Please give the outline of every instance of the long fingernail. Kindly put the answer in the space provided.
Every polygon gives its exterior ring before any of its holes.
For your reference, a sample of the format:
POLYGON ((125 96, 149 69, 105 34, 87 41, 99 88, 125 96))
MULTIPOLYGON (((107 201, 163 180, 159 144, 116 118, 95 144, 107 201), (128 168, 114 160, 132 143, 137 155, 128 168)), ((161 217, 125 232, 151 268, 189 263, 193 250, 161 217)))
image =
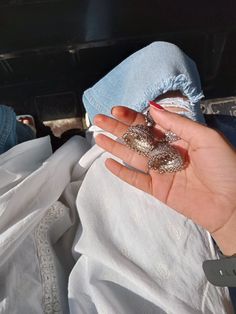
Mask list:
POLYGON ((154 107, 156 109, 161 110, 165 110, 162 106, 153 101, 149 101, 150 106, 154 107))

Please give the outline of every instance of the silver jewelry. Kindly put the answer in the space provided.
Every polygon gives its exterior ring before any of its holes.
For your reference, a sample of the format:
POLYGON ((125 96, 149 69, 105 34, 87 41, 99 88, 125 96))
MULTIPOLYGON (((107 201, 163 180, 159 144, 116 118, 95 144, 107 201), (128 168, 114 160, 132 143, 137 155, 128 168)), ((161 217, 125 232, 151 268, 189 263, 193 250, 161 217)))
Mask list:
POLYGON ((145 121, 147 126, 149 127, 153 127, 155 124, 155 122, 152 117, 149 110, 148 110, 145 115, 145 121))
POLYGON ((152 151, 155 147, 155 140, 150 131, 149 127, 139 124, 134 126, 129 127, 125 134, 122 137, 126 145, 130 148, 134 150, 138 153, 145 156, 148 156, 149 152, 152 151))
POLYGON ((156 170, 160 173, 167 173, 175 172, 179 171, 183 169, 184 161, 182 157, 176 149, 168 144, 169 143, 159 143, 157 147, 156 147, 149 153, 148 166, 149 170, 156 170))
POLYGON ((156 141, 151 132, 151 129, 155 123, 150 114, 148 110, 145 116, 146 126, 139 124, 134 126, 130 126, 127 130, 122 137, 125 143, 129 148, 134 150, 138 153, 144 156, 148 157, 148 168, 151 170, 157 170, 159 173, 174 172, 182 170, 184 165, 184 161, 179 153, 170 143, 180 139, 176 134, 171 131, 167 131, 163 139, 157 139, 156 141))
POLYGON ((175 134, 175 133, 171 131, 167 131, 166 133, 165 131, 165 136, 162 141, 165 142, 172 143, 181 139, 180 137, 175 134))

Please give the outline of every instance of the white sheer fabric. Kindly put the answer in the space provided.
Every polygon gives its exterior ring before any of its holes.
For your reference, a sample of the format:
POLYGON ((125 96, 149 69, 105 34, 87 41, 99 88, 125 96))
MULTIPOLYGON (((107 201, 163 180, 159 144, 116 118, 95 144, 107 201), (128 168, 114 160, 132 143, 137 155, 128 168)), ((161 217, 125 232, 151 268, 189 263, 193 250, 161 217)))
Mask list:
MULTIPOLYGON (((105 169, 104 162, 106 155, 96 145, 91 148, 87 140, 81 137, 75 137, 53 154, 47 137, 18 145, 0 157, 0 171, 1 175, 0 192, 0 313, 83 313, 120 314, 133 313, 231 313, 228 290, 210 285, 205 278, 201 267, 202 261, 208 258, 217 258, 211 238, 205 231, 150 196, 132 187, 116 178, 105 169)), ((95 130, 93 126, 89 135, 95 130)))

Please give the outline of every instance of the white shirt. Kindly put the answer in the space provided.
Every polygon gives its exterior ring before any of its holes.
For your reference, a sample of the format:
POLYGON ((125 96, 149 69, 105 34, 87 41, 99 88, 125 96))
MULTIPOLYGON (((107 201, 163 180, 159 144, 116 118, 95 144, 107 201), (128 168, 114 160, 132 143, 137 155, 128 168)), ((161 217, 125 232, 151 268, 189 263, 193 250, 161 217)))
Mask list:
POLYGON ((180 313, 233 313, 229 299, 228 288, 216 288, 206 281, 202 268, 202 262, 206 259, 217 259, 217 254, 209 234, 184 217, 152 197, 115 177, 105 168, 104 161, 108 155, 95 145, 91 149, 89 141, 81 137, 74 137, 52 155, 48 138, 38 139, 18 145, 0 157, 0 313, 80 313, 123 314, 180 313))

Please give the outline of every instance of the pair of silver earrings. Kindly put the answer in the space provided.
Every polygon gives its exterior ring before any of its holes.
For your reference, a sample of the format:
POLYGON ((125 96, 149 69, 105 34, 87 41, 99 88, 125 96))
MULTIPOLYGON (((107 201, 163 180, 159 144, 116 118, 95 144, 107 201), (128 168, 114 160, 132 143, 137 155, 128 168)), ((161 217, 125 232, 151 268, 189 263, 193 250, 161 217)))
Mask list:
POLYGON ((184 160, 176 148, 169 144, 180 139, 176 134, 171 131, 167 131, 162 139, 155 139, 153 135, 151 130, 154 124, 155 124, 148 110, 145 116, 146 125, 139 124, 132 126, 130 126, 122 137, 126 146, 135 151, 139 154, 148 157, 148 170, 156 170, 160 173, 167 173, 176 172, 182 170, 184 166, 184 160))

